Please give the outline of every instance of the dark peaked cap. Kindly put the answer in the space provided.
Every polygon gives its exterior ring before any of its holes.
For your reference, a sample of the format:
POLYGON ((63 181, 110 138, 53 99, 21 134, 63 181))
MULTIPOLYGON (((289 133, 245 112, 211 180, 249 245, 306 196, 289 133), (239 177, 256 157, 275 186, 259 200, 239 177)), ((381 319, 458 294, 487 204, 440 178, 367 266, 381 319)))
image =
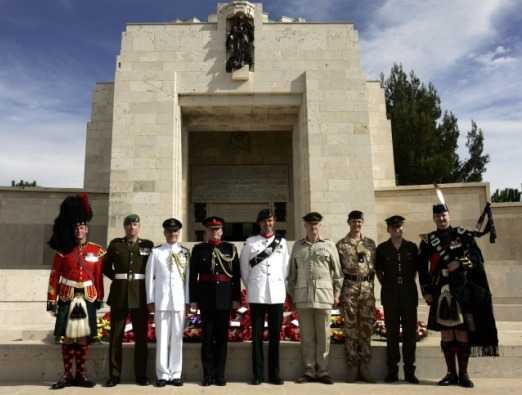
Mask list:
POLYGON ((400 226, 405 222, 405 218, 399 215, 393 215, 385 220, 387 226, 400 226))
POLYGON ((223 218, 215 216, 210 216, 203 220, 203 225, 208 228, 218 228, 223 227, 224 223, 225 222, 223 218))
POLYGON ((171 230, 176 231, 182 228, 182 223, 178 220, 175 218, 170 218, 166 220, 165 220, 162 225, 165 230, 171 230))

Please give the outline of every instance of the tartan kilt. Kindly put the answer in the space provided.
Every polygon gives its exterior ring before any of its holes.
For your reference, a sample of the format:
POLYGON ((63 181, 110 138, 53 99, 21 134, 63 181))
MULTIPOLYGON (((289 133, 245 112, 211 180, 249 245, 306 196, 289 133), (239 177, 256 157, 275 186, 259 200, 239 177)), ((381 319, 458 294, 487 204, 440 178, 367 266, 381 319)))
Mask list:
MULTIPOLYGON (((54 337, 60 337, 65 336, 67 326, 70 304, 71 306, 71 301, 65 301, 59 300, 57 304, 57 310, 55 326, 54 331, 54 337)), ((89 338, 94 338, 97 334, 97 326, 96 307, 94 302, 90 302, 84 299, 87 307, 87 311, 89 326, 91 334, 90 334, 89 338)))

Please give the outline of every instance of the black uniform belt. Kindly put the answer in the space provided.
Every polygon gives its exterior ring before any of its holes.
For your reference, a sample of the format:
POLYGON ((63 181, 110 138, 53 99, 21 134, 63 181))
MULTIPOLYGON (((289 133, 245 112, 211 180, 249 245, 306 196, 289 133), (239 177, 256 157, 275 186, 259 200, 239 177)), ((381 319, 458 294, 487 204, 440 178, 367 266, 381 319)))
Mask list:
POLYGON ((224 274, 215 274, 201 273, 199 276, 199 282, 230 282, 231 278, 224 274))
POLYGON ((347 274, 345 274, 344 278, 349 280, 352 281, 357 282, 372 281, 373 279, 373 275, 363 276, 347 274))

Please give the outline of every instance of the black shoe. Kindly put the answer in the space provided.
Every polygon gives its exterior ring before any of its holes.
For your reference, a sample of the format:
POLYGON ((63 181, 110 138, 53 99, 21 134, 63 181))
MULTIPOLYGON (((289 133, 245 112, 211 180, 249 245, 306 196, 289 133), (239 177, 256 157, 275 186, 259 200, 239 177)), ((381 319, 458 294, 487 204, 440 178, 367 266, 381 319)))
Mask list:
POLYGON ((269 384, 270 383, 274 385, 283 385, 284 383, 284 381, 279 377, 274 377, 276 378, 272 378, 269 380, 269 384))
MULTIPOLYGON (((144 377, 145 378, 137 378, 135 382, 136 382, 137 385, 142 386, 146 386, 150 385, 150 382, 148 378, 144 377)), ((119 383, 119 380, 118 381, 119 383)))
POLYGON ((226 380, 223 378, 217 378, 214 380, 214 384, 217 386, 226 386, 226 380))
POLYGON ((325 375, 318 377, 316 381, 321 383, 330 385, 334 384, 334 380, 328 375, 325 375))
POLYGON ((389 372, 386 376, 384 381, 387 383, 393 383, 399 381, 398 374, 395 372, 389 372))
POLYGON ((104 384, 103 386, 106 387, 113 387, 119 384, 120 382, 120 378, 118 377, 110 377, 104 384))
POLYGON ((263 381, 259 378, 255 377, 248 383, 251 385, 260 385, 262 382, 263 381))
POLYGON ((179 386, 177 387, 183 386, 184 383, 182 378, 177 378, 172 380, 168 383, 174 386, 179 386))
POLYGON ((443 386, 456 385, 459 383, 459 379, 457 375, 454 373, 447 373, 438 383, 439 386, 443 386))
POLYGON ((73 385, 73 381, 72 377, 64 375, 55 383, 51 385, 50 389, 56 390, 57 389, 62 389, 73 385))
POLYGON ((214 382, 213 378, 209 376, 208 377, 204 377, 201 383, 202 386, 209 386, 213 384, 214 382))
POLYGON ((413 384, 419 384, 420 382, 417 377, 416 377, 414 373, 405 373, 405 381, 410 383, 413 384))
POLYGON ((167 380, 161 379, 159 380, 157 380, 155 385, 157 386, 155 387, 165 387, 167 384, 167 380))
POLYGON ((91 388, 95 386, 95 383, 83 375, 76 375, 74 382, 74 386, 82 387, 87 388, 91 388))
POLYGON ((305 374, 296 380, 295 382, 299 384, 305 383, 314 382, 315 380, 312 376, 308 375, 305 374))
POLYGON ((474 383, 472 382, 467 374, 462 374, 464 375, 460 375, 458 382, 459 385, 465 388, 472 388, 474 387, 474 383))

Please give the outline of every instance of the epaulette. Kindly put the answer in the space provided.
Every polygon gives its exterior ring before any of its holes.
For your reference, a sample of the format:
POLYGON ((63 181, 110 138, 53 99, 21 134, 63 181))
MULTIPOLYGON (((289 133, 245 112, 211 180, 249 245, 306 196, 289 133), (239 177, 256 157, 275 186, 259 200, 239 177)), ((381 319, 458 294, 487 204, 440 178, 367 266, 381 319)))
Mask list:
POLYGON ((100 257, 104 256, 105 255, 107 251, 100 245, 96 243, 92 242, 88 242, 88 244, 92 245, 98 248, 98 252, 97 256, 100 257))

